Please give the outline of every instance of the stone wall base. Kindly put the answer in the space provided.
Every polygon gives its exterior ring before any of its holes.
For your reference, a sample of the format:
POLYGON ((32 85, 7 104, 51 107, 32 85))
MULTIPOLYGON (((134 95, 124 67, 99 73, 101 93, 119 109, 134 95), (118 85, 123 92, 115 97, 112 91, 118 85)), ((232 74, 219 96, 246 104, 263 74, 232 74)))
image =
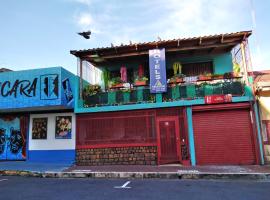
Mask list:
POLYGON ((143 147, 122 147, 102 148, 98 148, 80 149, 76 150, 76 164, 79 165, 157 165, 157 147, 155 146, 145 146, 143 147))

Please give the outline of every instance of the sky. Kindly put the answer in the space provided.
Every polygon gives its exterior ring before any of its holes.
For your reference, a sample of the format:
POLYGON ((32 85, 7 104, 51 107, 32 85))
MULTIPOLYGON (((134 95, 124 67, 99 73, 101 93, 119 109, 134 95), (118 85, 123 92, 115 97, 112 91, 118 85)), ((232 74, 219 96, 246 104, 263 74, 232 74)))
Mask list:
POLYGON ((70 50, 76 50, 109 46, 129 43, 154 41, 159 37, 163 39, 171 39, 234 32, 248 30, 254 31, 249 40, 253 66, 253 70, 265 70, 270 68, 268 61, 270 57, 270 37, 268 37, 270 29, 270 0, 0 0, 0 67, 16 70, 61 66, 77 74, 77 58, 70 54, 70 50), (87 40, 78 35, 77 32, 92 30, 91 38, 87 40))

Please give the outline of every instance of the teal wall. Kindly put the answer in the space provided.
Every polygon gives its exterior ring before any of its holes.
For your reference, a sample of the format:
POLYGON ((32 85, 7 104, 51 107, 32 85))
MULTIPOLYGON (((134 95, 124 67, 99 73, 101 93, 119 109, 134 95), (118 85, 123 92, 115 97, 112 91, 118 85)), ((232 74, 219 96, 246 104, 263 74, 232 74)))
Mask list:
POLYGON ((219 74, 223 74, 227 72, 232 72, 233 70, 232 56, 231 53, 226 53, 228 54, 224 54, 216 56, 215 56, 213 61, 214 63, 214 73, 219 74))

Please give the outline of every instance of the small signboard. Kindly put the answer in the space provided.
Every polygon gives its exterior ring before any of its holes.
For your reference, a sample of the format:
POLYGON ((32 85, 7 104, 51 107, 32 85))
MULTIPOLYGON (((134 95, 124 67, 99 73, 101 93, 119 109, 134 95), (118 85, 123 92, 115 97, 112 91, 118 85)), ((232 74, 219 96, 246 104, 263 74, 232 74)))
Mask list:
POLYGON ((165 50, 164 48, 162 49, 155 49, 149 50, 149 61, 150 81, 150 92, 153 93, 162 93, 167 92, 167 83, 166 74, 165 55, 165 50))
POLYGON ((214 104, 221 103, 232 102, 232 96, 231 94, 227 94, 225 95, 213 95, 205 96, 205 104, 214 104))

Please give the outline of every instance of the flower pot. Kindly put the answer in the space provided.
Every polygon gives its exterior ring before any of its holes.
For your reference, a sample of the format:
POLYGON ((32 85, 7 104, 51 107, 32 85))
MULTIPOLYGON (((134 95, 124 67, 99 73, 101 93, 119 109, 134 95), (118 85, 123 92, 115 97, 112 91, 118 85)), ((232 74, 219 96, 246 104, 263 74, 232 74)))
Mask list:
POLYGON ((241 78, 242 77, 241 73, 235 72, 231 72, 231 76, 234 78, 241 78))
POLYGON ((210 76, 200 75, 199 78, 200 81, 204 81, 211 80, 213 78, 210 76))
POLYGON ((147 85, 146 81, 135 81, 135 84, 133 85, 138 86, 143 86, 147 85))
POLYGON ((119 83, 119 84, 112 85, 110 88, 112 89, 121 88, 123 87, 123 83, 119 83))
POLYGON ((216 76, 212 76, 212 79, 220 80, 218 79, 224 79, 224 76, 222 75, 214 75, 216 76))
POLYGON ((178 78, 178 77, 174 79, 169 81, 169 83, 173 84, 174 83, 183 83, 184 82, 183 78, 178 78))

